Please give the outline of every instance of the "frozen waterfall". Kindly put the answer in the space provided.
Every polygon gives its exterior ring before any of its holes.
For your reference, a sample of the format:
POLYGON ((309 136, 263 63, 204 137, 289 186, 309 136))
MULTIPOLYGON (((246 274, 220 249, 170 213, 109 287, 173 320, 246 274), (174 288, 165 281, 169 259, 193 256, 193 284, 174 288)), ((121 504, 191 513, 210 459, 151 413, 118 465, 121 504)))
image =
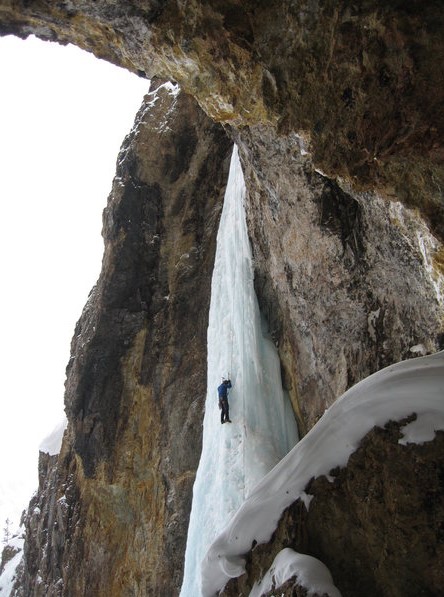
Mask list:
POLYGON ((253 284, 253 269, 244 208, 245 185, 236 145, 233 152, 218 235, 212 289, 208 333, 208 385, 205 409, 202 452, 193 491, 193 498, 186 549, 184 578, 181 593, 181 597, 196 597, 201 595, 201 563, 210 545, 255 486, 263 477, 297 442, 297 428, 289 401, 282 388, 279 359, 274 345, 267 333, 266 325, 260 314, 253 284), (233 385, 229 397, 231 423, 221 425, 217 394, 217 388, 223 376, 230 376, 233 385))

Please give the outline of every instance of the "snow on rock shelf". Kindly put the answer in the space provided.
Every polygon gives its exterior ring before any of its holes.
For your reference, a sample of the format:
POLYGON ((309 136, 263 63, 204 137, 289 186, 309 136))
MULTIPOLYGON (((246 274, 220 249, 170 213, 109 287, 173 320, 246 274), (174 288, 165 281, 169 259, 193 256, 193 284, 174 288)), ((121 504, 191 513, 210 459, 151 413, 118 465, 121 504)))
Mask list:
POLYGON ((23 556, 24 537, 22 532, 18 535, 15 535, 7 544, 4 548, 2 558, 2 569, 0 569, 0 597, 9 597, 14 586, 17 576, 17 570, 22 560, 23 556), (7 557, 5 562, 3 561, 6 549, 13 555, 9 560, 7 557))
POLYGON ((361 439, 375 426, 382 426, 390 420, 400 421, 415 412, 418 420, 404 427, 404 440, 408 442, 422 442, 430 440, 436 431, 444 429, 444 351, 430 356, 409 360, 387 367, 362 381, 349 390, 328 409, 316 425, 295 447, 256 487, 209 549, 204 559, 202 567, 202 592, 205 597, 213 595, 225 586, 229 579, 240 575, 244 569, 244 555, 250 550, 254 540, 260 544, 268 542, 277 525, 283 511, 301 495, 311 478, 326 475, 336 466, 346 466, 349 457, 357 448, 361 439))
POLYGON ((307 590, 308 596, 315 594, 322 595, 327 595, 330 597, 342 597, 339 591, 334 585, 332 577, 327 567, 318 559, 308 555, 298 553, 288 547, 279 553, 274 560, 272 565, 260 582, 256 583, 250 593, 249 597, 260 597, 265 593, 279 588, 287 581, 295 577, 296 579, 295 583, 307 590))

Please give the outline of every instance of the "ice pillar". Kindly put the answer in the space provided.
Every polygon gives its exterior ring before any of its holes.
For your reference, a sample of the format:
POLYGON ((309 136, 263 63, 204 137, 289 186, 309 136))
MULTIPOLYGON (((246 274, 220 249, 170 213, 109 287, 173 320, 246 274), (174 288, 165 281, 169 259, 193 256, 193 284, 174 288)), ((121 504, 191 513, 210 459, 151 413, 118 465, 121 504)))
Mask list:
POLYGON ((257 482, 294 446, 297 440, 297 428, 290 404, 282 389, 279 358, 261 317, 253 284, 253 269, 244 208, 245 183, 236 145, 232 154, 230 170, 218 234, 212 286, 208 333, 208 387, 205 408, 202 451, 193 491, 193 498, 186 549, 184 579, 181 592, 181 597, 196 597, 200 595, 200 572, 201 562, 208 548, 257 482), (230 376, 233 386, 229 396, 231 422, 221 426, 217 395, 217 388, 223 376, 230 376))

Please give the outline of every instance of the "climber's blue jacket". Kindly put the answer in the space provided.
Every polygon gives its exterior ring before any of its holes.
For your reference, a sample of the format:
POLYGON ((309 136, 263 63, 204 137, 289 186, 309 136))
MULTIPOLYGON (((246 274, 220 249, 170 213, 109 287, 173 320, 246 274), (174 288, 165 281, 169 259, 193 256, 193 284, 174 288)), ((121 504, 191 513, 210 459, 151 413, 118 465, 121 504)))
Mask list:
POLYGON ((218 394, 219 398, 227 398, 228 389, 232 387, 231 382, 232 381, 228 380, 227 379, 228 383, 223 382, 218 388, 218 394))

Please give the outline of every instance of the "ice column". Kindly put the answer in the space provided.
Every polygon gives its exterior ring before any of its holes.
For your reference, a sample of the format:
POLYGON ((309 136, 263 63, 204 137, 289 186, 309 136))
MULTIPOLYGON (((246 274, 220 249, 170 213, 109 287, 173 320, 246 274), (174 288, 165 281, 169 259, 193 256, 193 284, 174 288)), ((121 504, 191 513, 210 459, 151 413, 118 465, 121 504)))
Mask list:
POLYGON ((279 359, 274 345, 267 333, 266 326, 260 314, 253 284, 253 269, 244 208, 245 185, 236 145, 232 154, 229 176, 217 239, 217 246, 212 286, 208 333, 208 387, 205 408, 202 452, 194 486, 185 560, 185 570, 181 597, 196 597, 201 596, 200 583, 201 561, 210 545, 255 485, 297 443, 297 428, 288 398, 282 388, 279 359), (233 385, 229 398, 231 423, 221 424, 216 390, 224 376, 230 376, 233 385))

